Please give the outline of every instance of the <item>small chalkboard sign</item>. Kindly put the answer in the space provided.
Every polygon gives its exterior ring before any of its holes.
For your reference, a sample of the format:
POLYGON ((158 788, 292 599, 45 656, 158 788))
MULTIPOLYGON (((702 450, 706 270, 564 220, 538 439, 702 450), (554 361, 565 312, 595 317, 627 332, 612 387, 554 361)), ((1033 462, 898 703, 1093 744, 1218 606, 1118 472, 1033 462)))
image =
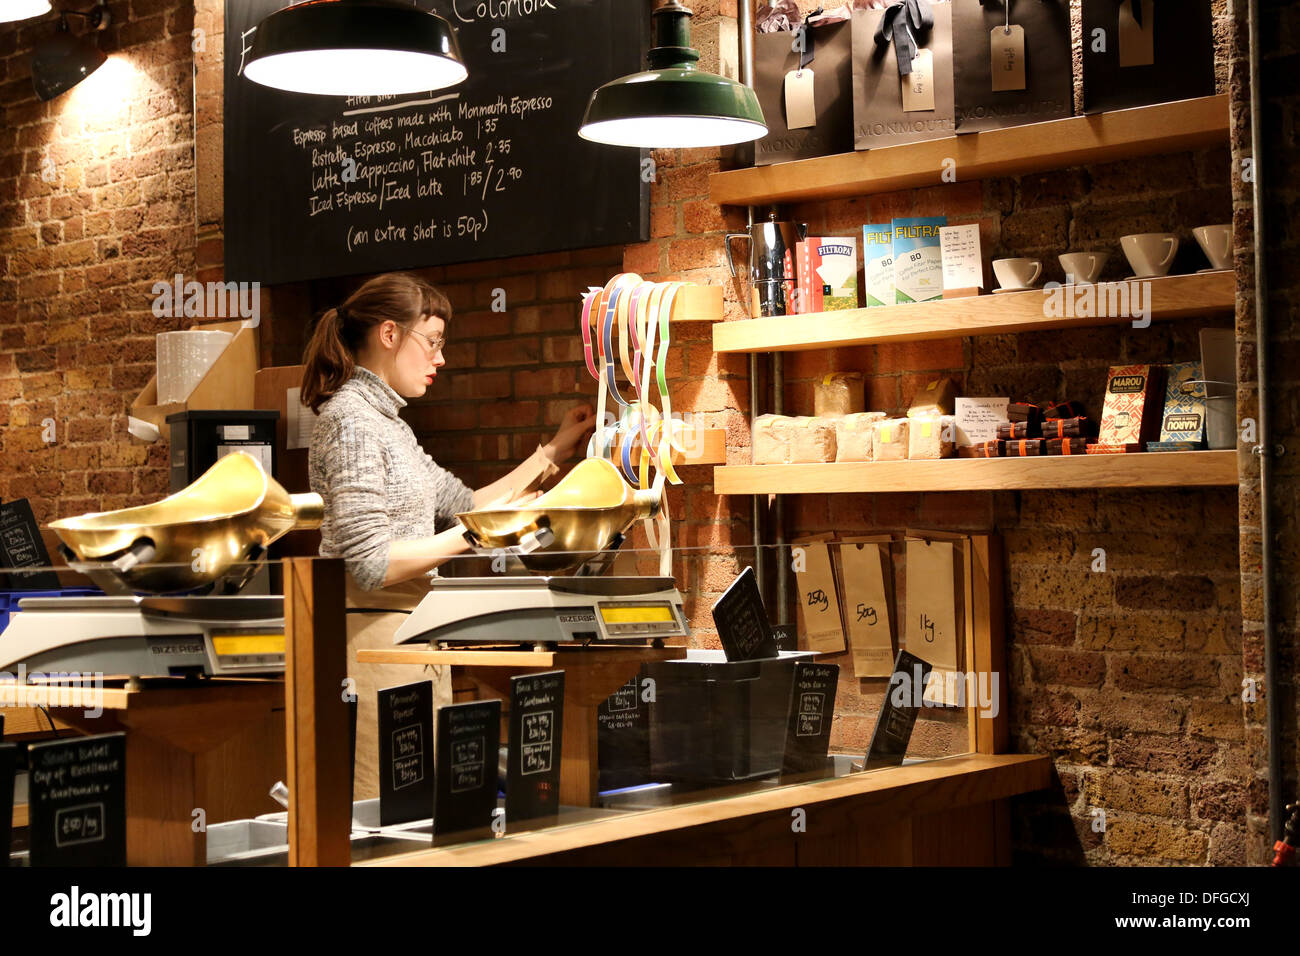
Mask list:
POLYGON ((777 643, 765 610, 752 567, 746 567, 712 607, 713 618, 728 662, 774 658, 778 656, 777 643))
POLYGON ((434 810, 434 844, 489 837, 498 794, 497 756, 499 747, 501 701, 491 700, 448 705, 438 708, 437 725, 437 767, 434 810))
POLYGON ((901 649, 896 658, 894 668, 866 756, 865 765, 866 770, 902 765, 916 719, 922 705, 922 699, 931 664, 901 649))
MULTIPOLYGON (((0 568, 15 569, 52 566, 30 504, 26 499, 16 499, 0 504, 0 568)), ((11 570, 7 575, 0 575, 0 585, 11 590, 51 590, 60 588, 58 577, 52 571, 30 572, 11 570)))
POLYGON ((126 746, 123 732, 29 745, 28 751, 29 775, 28 787, 30 858, 32 866, 74 866, 101 867, 126 865, 126 746))
POLYGON ((379 777, 380 825, 385 826, 417 820, 429 819, 432 815, 434 795, 433 754, 433 685, 431 680, 378 690, 379 777))
POLYGON ((649 703, 641 699, 640 682, 644 674, 642 670, 602 702, 597 711, 598 760, 599 764, 598 787, 601 792, 642 785, 651 782, 650 772, 651 762, 650 754, 649 703))
POLYGON ((798 651, 798 637, 797 624, 773 624, 772 628, 778 651, 798 651))
POLYGON ((11 848, 11 834, 15 781, 17 768, 18 746, 11 744, 0 744, 0 867, 8 867, 11 848))
POLYGON ((506 789, 506 820, 512 822, 558 814, 565 675, 562 670, 512 677, 509 725, 506 789))
POLYGON ((824 768, 828 750, 839 672, 839 665, 801 661, 794 664, 782 774, 810 773, 824 768))

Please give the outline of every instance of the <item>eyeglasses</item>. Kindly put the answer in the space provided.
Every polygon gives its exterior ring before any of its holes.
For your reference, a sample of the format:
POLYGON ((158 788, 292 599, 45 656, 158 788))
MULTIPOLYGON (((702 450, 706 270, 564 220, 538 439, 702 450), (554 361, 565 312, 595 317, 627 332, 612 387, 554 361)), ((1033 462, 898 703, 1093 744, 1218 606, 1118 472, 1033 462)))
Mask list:
POLYGON ((414 329, 402 326, 405 330, 421 337, 428 343, 427 351, 430 356, 438 354, 444 347, 446 343, 446 337, 440 334, 436 339, 414 329))

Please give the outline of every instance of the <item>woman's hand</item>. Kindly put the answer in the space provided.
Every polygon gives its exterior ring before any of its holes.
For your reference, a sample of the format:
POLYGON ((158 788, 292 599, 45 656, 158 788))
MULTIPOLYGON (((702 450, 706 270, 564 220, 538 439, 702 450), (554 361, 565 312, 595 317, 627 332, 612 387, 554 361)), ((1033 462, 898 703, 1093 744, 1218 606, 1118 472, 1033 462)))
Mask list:
POLYGON ((585 403, 572 408, 566 413, 557 433, 543 449, 552 462, 559 463, 567 460, 573 456, 579 447, 594 430, 596 426, 596 419, 594 409, 585 403))

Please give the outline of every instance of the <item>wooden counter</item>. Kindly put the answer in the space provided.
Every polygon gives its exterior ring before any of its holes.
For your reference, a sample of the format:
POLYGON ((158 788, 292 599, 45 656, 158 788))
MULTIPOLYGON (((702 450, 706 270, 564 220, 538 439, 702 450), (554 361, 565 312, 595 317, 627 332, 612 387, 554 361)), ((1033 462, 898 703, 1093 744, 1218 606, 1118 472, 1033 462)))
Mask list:
POLYGON ((1052 761, 1047 756, 969 754, 905 766, 654 810, 611 814, 608 818, 504 836, 496 840, 422 850, 359 864, 364 866, 621 865, 1009 865, 1009 829, 1006 798, 1051 786, 1052 761), (795 812, 805 811, 806 831, 794 832, 795 812))

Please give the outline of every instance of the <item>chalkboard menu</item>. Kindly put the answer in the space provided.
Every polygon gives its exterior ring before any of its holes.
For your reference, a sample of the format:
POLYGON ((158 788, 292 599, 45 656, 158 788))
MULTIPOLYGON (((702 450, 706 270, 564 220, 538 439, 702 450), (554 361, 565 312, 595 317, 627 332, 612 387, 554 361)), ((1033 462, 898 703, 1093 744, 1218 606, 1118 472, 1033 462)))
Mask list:
POLYGON ((778 648, 775 636, 767 617, 752 567, 747 567, 713 606, 712 613, 727 662, 774 658, 778 656, 778 648))
POLYGON ((642 151, 587 143, 577 133, 592 90, 618 76, 643 70, 649 42, 650 0, 531 0, 527 2, 421 0, 420 7, 441 14, 455 26, 469 78, 454 88, 397 96, 343 97, 290 93, 263 87, 240 75, 258 22, 284 5, 284 0, 226 0, 224 66, 225 278, 229 281, 287 282, 642 241, 648 238, 649 185, 641 173, 642 151))
POLYGON ((782 774, 806 773, 823 769, 828 750, 840 666, 801 661, 794 664, 782 774))
POLYGON ((125 734, 114 733, 31 745, 28 749, 29 779, 28 791, 30 858, 32 866, 126 866, 125 764, 126 760, 125 734))
POLYGON ((8 867, 11 847, 11 834, 14 788, 17 765, 17 746, 12 744, 0 744, 0 867, 8 867))
POLYGON ((650 783, 650 703, 641 699, 640 682, 644 675, 644 666, 636 675, 601 703, 597 711, 598 760, 599 764, 598 789, 603 792, 650 783))
MULTIPOLYGON (((51 563, 31 507, 26 499, 17 499, 0 504, 0 568, 50 567, 51 563)), ((15 590, 39 590, 56 589, 60 587, 57 575, 50 571, 34 572, 11 572, 7 575, 0 574, 0 587, 15 590)))
POLYGON ((379 776, 380 824, 386 826, 410 821, 427 819, 432 816, 434 795, 433 754, 433 685, 431 680, 378 690, 379 776))
POLYGON ((894 668, 866 756, 865 770, 902 765, 920 707, 927 678, 932 668, 929 663, 901 649, 896 658, 894 668))
POLYGON ((506 782, 506 821, 526 820, 558 814, 563 723, 562 725, 565 675, 562 670, 512 678, 508 746, 508 766, 506 782))
POLYGON ((498 794, 497 756, 499 748, 501 701, 492 700, 449 705, 438 708, 437 733, 437 769, 434 811, 434 843, 488 837, 498 794))

